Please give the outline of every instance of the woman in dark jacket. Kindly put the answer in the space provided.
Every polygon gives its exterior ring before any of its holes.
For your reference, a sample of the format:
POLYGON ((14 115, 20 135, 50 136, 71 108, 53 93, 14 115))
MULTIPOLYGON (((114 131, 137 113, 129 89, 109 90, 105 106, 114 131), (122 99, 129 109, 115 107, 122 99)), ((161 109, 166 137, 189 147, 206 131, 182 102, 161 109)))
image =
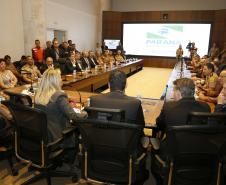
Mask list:
POLYGON ((62 130, 69 126, 70 126, 70 122, 76 120, 77 118, 86 116, 86 114, 85 113, 81 114, 77 114, 69 104, 68 98, 66 94, 61 88, 62 83, 61 78, 60 71, 57 69, 53 69, 51 68, 46 70, 43 74, 43 76, 35 96, 35 107, 39 108, 45 111, 47 116, 47 121, 48 121, 47 125, 48 129, 48 137, 50 142, 55 140, 61 137, 62 135, 62 130))

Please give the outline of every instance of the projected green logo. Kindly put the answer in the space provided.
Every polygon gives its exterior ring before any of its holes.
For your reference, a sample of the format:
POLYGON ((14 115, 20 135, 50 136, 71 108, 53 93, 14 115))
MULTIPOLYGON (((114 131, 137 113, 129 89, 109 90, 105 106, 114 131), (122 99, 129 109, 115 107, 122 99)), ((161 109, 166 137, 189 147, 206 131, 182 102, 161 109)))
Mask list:
POLYGON ((157 33, 149 32, 147 32, 146 38, 149 39, 167 39, 168 35, 169 36, 171 32, 183 32, 183 25, 166 25, 168 26, 163 26, 162 28, 157 31, 157 33))
POLYGON ((150 39, 165 39, 167 38, 160 35, 155 34, 153 33, 147 32, 147 38, 150 39))
POLYGON ((164 27, 174 30, 174 31, 183 32, 183 25, 170 25, 168 26, 164 26, 164 27))

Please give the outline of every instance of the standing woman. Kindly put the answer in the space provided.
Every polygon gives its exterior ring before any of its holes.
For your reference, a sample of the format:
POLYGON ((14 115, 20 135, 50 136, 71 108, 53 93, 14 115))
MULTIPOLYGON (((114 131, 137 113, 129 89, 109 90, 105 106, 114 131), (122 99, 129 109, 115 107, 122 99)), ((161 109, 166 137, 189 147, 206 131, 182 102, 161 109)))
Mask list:
POLYGON ((15 76, 10 70, 6 70, 6 64, 4 59, 0 59, 0 88, 5 89, 11 88, 16 86, 17 82, 17 78, 15 76))
POLYGON ((70 126, 70 122, 71 120, 75 120, 80 117, 84 117, 87 115, 85 114, 79 114, 75 113, 73 109, 69 104, 68 98, 66 94, 61 88, 62 83, 61 78, 60 70, 58 69, 48 68, 44 73, 37 91, 35 97, 35 107, 45 111, 46 112, 47 118, 48 137, 49 141, 50 142, 62 137, 62 132, 66 127, 70 126))

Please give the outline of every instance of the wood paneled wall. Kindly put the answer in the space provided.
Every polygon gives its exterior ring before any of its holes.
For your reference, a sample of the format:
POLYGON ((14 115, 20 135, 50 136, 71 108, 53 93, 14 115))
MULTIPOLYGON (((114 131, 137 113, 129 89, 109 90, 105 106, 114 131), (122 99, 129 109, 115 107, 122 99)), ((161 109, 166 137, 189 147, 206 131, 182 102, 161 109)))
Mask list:
MULTIPOLYGON (((102 33, 102 38, 105 39, 109 38, 114 39, 122 39, 122 22, 161 22, 165 23, 170 22, 209 22, 213 23, 211 43, 215 42, 222 48, 224 43, 226 40, 226 10, 206 10, 204 11, 155 11, 133 12, 117 12, 107 11, 103 12, 102 33), (162 14, 168 14, 168 19, 163 21, 162 18, 162 14)), ((172 59, 155 57, 147 57, 144 61, 144 66, 165 67, 172 67, 176 60, 172 59)))

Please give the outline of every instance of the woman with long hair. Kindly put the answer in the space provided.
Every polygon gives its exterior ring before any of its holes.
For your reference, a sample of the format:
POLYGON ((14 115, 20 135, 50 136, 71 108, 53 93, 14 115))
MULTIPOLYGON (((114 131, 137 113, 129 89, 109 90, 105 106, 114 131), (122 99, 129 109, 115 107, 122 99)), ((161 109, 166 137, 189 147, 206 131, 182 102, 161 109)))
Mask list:
POLYGON ((67 127, 70 126, 70 121, 72 120, 76 120, 77 118, 85 116, 84 114, 77 114, 69 104, 68 98, 65 92, 61 89, 62 83, 60 71, 61 70, 57 69, 49 68, 44 72, 40 83, 36 93, 34 101, 35 101, 35 107, 45 111, 47 115, 48 125, 47 124, 48 130, 48 135, 49 141, 53 141, 57 139, 62 136, 62 130, 67 127))

